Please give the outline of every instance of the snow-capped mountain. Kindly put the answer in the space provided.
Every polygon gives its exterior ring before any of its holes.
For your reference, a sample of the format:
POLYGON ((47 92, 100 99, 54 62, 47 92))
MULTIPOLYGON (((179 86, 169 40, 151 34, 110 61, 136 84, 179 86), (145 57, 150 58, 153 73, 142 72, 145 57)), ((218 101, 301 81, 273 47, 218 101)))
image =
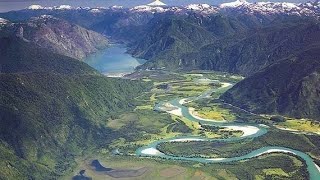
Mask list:
POLYGON ((263 15, 270 14, 283 14, 300 15, 304 15, 319 16, 320 10, 320 5, 319 1, 314 2, 300 3, 275 2, 262 2, 250 3, 244 0, 238 0, 228 3, 224 3, 218 6, 216 6, 205 4, 192 4, 182 7, 165 7, 144 5, 131 8, 132 11, 147 12, 158 12, 156 13, 169 12, 167 11, 178 13, 190 11, 203 14, 214 14, 220 12, 235 12, 249 14, 265 14, 263 15))
POLYGON ((7 20, 3 18, 0 18, 0 29, 8 24, 10 24, 10 21, 7 20))
POLYGON ((146 5, 151 6, 165 6, 167 5, 159 0, 155 0, 155 1, 146 5))
POLYGON ((244 0, 235 0, 237 1, 226 3, 220 4, 220 6, 218 7, 223 8, 233 8, 248 4, 250 4, 244 0))
POLYGON ((130 9, 117 6, 107 7, 109 8, 101 7, 92 8, 86 7, 79 7, 75 8, 68 5, 63 5, 51 7, 45 7, 38 5, 32 5, 27 8, 31 10, 86 10, 91 13, 97 14, 98 13, 102 13, 109 10, 121 10, 133 12, 137 13, 141 12, 152 13, 159 13, 172 12, 178 14, 182 14, 190 12, 193 12, 205 15, 215 14, 221 12, 230 12, 248 14, 261 14, 265 15, 280 14, 299 15, 304 16, 319 16, 320 12, 320 5, 319 1, 314 2, 300 3, 274 2, 262 2, 250 3, 244 0, 235 0, 237 1, 222 4, 218 6, 215 6, 207 4, 192 4, 185 6, 165 6, 165 4, 160 1, 156 1, 152 3, 146 5, 142 5, 136 6, 130 9))
POLYGON ((158 13, 167 12, 169 9, 163 7, 153 6, 143 5, 139 5, 141 6, 137 6, 130 9, 130 11, 139 12, 150 12, 154 13, 156 12, 158 13))
POLYGON ((155 6, 143 5, 134 7, 130 9, 130 11, 139 12, 147 12, 158 13, 171 12, 177 14, 183 14, 191 11, 196 13, 205 14, 213 14, 218 12, 219 10, 219 8, 218 7, 206 4, 189 4, 191 5, 183 6, 166 6, 168 7, 162 6, 155 6))
POLYGON ((40 5, 31 5, 26 9, 35 10, 44 9, 46 8, 40 5))
POLYGON ((33 10, 69 10, 74 8, 69 5, 63 5, 51 7, 44 7, 40 5, 31 5, 26 9, 33 10))
POLYGON ((0 25, 7 24, 9 21, 3 18, 0 18, 0 25))
POLYGON ((61 5, 57 7, 54 8, 60 10, 66 10, 71 9, 73 8, 69 5, 61 5))
POLYGON ((237 0, 237 1, 230 3, 226 3, 222 4, 219 6, 222 10, 231 11, 236 11, 249 14, 251 13, 268 14, 283 14, 302 15, 319 15, 320 5, 319 1, 313 2, 304 3, 300 3, 276 2, 263 2, 249 3, 243 0, 237 0))
POLYGON ((184 8, 188 10, 193 11, 200 12, 204 14, 210 14, 217 13, 219 9, 217 7, 206 4, 191 4, 184 7, 184 8))

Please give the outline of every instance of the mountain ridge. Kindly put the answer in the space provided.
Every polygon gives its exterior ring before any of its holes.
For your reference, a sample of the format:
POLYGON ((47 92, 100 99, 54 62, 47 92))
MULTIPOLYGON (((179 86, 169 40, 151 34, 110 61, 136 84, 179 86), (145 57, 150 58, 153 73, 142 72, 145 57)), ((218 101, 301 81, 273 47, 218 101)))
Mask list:
POLYGON ((319 120, 320 108, 319 94, 320 70, 319 52, 320 46, 310 46, 307 50, 303 50, 296 53, 290 57, 279 61, 265 68, 240 82, 221 96, 221 99, 228 103, 233 104, 256 113, 271 114, 278 114, 298 118, 310 118, 319 120))
POLYGON ((303 3, 275 2, 258 2, 250 3, 244 0, 238 0, 231 2, 227 3, 223 3, 219 5, 199 4, 191 4, 184 6, 163 6, 163 4, 155 4, 151 3, 146 5, 140 5, 130 8, 125 8, 121 6, 99 7, 92 8, 88 7, 72 7, 68 5, 57 6, 51 7, 43 7, 39 5, 32 5, 27 8, 34 11, 43 10, 56 10, 60 11, 71 10, 88 10, 90 11, 94 9, 93 13, 97 13, 102 12, 109 9, 127 9, 131 11, 148 12, 164 13, 165 12, 173 12, 177 13, 185 11, 192 11, 205 14, 209 14, 216 13, 219 11, 230 11, 238 10, 243 12, 241 13, 253 13, 257 12, 264 13, 286 13, 291 14, 298 13, 301 15, 315 15, 319 13, 320 7, 319 1, 311 1, 303 3))
MULTIPOLYGON (((130 52, 135 56, 150 60, 139 68, 145 69, 165 67, 172 70, 181 69, 196 69, 224 71, 241 74, 246 76, 258 71, 265 66, 289 55, 296 50, 309 44, 317 44, 320 31, 318 21, 313 19, 294 18, 288 19, 280 19, 276 22, 264 25, 256 22, 254 18, 249 24, 247 18, 243 24, 243 19, 236 19, 227 16, 215 16, 208 19, 204 17, 187 17, 182 18, 183 20, 189 22, 184 25, 185 30, 189 26, 196 26, 201 28, 189 30, 188 32, 183 32, 183 29, 175 28, 175 32, 171 32, 162 27, 161 31, 166 31, 166 37, 177 38, 176 34, 179 33, 187 34, 191 32, 197 36, 194 37, 202 37, 203 41, 208 43, 197 43, 197 40, 187 41, 195 36, 191 36, 183 38, 183 45, 189 44, 190 41, 192 45, 184 49, 179 41, 171 41, 172 46, 177 46, 183 49, 178 50, 173 49, 169 46, 163 46, 163 36, 160 38, 152 38, 158 36, 157 31, 147 32, 144 36, 133 43, 134 45, 130 47, 130 52), (154 46, 158 46, 163 48, 153 49, 148 49, 154 46), (192 19, 201 21, 200 25, 192 19)), ((158 20, 153 20, 159 24, 150 28, 154 30, 161 26, 158 20)), ((174 19, 167 16, 168 20, 174 19)))
POLYGON ((105 37, 95 32, 81 27, 50 15, 42 15, 37 17, 33 17, 25 21, 16 23, 11 23, 7 22, 0 30, 6 34, 11 34, 15 32, 16 36, 20 36, 20 37, 37 44, 56 53, 62 54, 67 56, 81 60, 90 54, 96 52, 101 49, 107 47, 109 42, 105 37))

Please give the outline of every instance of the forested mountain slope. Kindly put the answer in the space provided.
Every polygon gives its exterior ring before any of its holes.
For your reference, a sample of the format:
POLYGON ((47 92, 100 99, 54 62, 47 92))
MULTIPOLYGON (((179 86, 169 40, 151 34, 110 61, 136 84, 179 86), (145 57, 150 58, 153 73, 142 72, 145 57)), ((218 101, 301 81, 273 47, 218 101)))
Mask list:
POLYGON ((311 47, 307 50, 298 51, 293 55, 288 58, 284 59, 269 66, 238 83, 231 89, 222 95, 221 99, 228 103, 231 103, 245 109, 258 113, 280 114, 300 118, 306 117, 319 120, 320 112, 320 45, 311 47))
POLYGON ((23 179, 55 179, 71 167, 75 158, 87 149, 107 146, 112 138, 120 135, 105 126, 109 117, 116 114, 134 108, 134 102, 133 98, 148 88, 147 84, 135 81, 106 78, 84 63, 72 58, 53 53, 42 48, 31 42, 27 42, 23 38, 10 36, 0 39, 0 62, 2 70, 0 74, 0 162, 0 178, 23 179))

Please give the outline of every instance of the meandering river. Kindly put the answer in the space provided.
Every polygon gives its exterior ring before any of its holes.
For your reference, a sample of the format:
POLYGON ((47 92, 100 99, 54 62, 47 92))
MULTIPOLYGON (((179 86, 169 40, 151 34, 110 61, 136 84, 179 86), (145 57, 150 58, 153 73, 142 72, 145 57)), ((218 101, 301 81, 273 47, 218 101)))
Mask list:
MULTIPOLYGON (((236 157, 226 158, 212 158, 190 157, 174 156, 163 153, 157 150, 157 146, 161 143, 165 142, 180 141, 188 142, 193 141, 239 141, 246 138, 251 138, 260 136, 268 132, 268 128, 266 125, 262 125, 242 123, 233 123, 204 120, 196 117, 190 113, 189 108, 183 105, 183 103, 193 101, 202 98, 208 97, 214 92, 223 90, 233 85, 229 84, 226 86, 222 86, 221 88, 210 90, 205 92, 199 96, 186 99, 175 99, 169 102, 169 103, 175 107, 180 111, 181 115, 191 121, 197 122, 214 126, 229 128, 236 130, 240 130, 244 131, 244 135, 240 137, 234 137, 226 139, 211 139, 198 136, 181 136, 173 138, 159 140, 152 143, 144 147, 140 148, 136 150, 136 155, 146 157, 159 157, 171 160, 179 160, 194 161, 204 163, 222 163, 227 162, 238 161, 248 159, 269 153, 276 152, 288 153, 296 155, 302 158, 306 163, 309 174, 311 180, 318 180, 320 177, 320 168, 315 164, 310 156, 303 152, 288 148, 283 147, 271 146, 261 148, 253 151, 245 155, 236 157)), ((161 108, 166 103, 160 103, 155 106, 155 110, 164 110, 161 108)))
MULTIPOLYGON (((167 103, 171 104, 174 107, 178 109, 174 112, 179 112, 180 115, 191 121, 198 122, 205 124, 237 130, 241 130, 245 133, 240 137, 234 137, 226 139, 212 139, 199 136, 181 136, 173 138, 158 140, 144 147, 137 149, 135 154, 138 156, 149 157, 159 157, 171 160, 180 160, 193 161, 205 163, 219 163, 237 161, 248 159, 269 153, 276 152, 288 153, 296 155, 302 158, 306 163, 311 180, 318 180, 320 176, 320 168, 315 164, 310 156, 303 152, 288 148, 274 146, 264 147, 253 151, 245 155, 236 157, 226 158, 211 158, 191 157, 173 156, 165 154, 157 150, 157 146, 161 143, 165 142, 180 141, 188 142, 193 141, 240 141, 246 138, 251 138, 258 137, 268 132, 268 128, 266 125, 262 125, 243 123, 230 123, 226 121, 219 121, 204 119, 191 114, 190 109, 182 104, 193 101, 198 99, 210 97, 213 92, 225 91, 225 89, 229 88, 233 85, 225 82, 222 87, 217 89, 213 89, 203 92, 200 96, 183 99, 175 99, 169 102, 158 103, 155 107, 156 110, 163 111, 162 107, 167 103)), ((134 71, 135 67, 145 62, 144 60, 135 58, 126 53, 126 48, 121 45, 112 45, 112 46, 88 57, 85 62, 99 71, 109 76, 120 76, 134 71)), ((170 113, 172 112, 168 111, 166 112, 170 113)))

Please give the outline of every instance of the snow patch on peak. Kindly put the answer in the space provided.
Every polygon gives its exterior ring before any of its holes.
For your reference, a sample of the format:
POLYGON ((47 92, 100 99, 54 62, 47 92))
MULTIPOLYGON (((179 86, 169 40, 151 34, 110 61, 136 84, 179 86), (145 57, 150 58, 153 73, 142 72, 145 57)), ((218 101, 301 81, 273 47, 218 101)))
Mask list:
POLYGON ((98 7, 90 8, 88 7, 84 8, 82 7, 74 8, 69 5, 63 5, 51 7, 44 7, 40 5, 32 5, 28 7, 28 9, 37 10, 43 9, 48 10, 86 10, 92 13, 97 14, 102 13, 106 10, 113 10, 117 11, 123 9, 135 12, 142 12, 157 13, 172 12, 176 14, 198 13, 202 15, 208 15, 217 13, 221 11, 233 12, 237 12, 247 14, 262 14, 266 15, 279 14, 287 14, 300 15, 315 16, 320 17, 320 1, 301 3, 275 2, 260 2, 250 3, 244 0, 237 0, 233 2, 225 3, 218 6, 215 6, 207 4, 191 4, 184 6, 168 6, 164 3, 159 0, 154 0, 152 3, 144 5, 137 6, 130 9, 125 8, 121 6, 112 6, 108 8, 104 8, 98 7))
POLYGON ((317 7, 317 3, 302 3, 296 4, 298 3, 278 2, 258 2, 252 3, 242 2, 238 0, 238 1, 231 3, 227 3, 220 5, 221 9, 230 10, 234 11, 235 10, 236 10, 243 13, 250 14, 255 14, 255 13, 268 15, 273 14, 284 14, 299 15, 304 16, 302 15, 313 16, 319 16, 320 8, 317 7))
POLYGON ((97 8, 94 8, 89 11, 92 13, 101 13, 101 10, 97 8))
POLYGON ((46 15, 41 15, 40 18, 46 19, 55 18, 51 15, 48 15, 44 14, 46 15))
POLYGON ((51 15, 43 14, 45 15, 41 15, 37 17, 32 17, 30 18, 30 22, 34 22, 32 23, 37 22, 40 20, 41 22, 46 21, 52 19, 53 20, 57 20, 59 19, 51 15))
POLYGON ((61 6, 55 7, 55 9, 62 10, 69 10, 73 8, 69 5, 59 5, 61 6))
POLYGON ((45 9, 44 8, 44 7, 40 5, 30 5, 28 8, 28 9, 33 10, 45 9))
POLYGON ((140 12, 153 12, 151 13, 158 12, 164 12, 168 9, 165 9, 161 7, 154 7, 146 5, 139 5, 141 6, 132 7, 134 8, 130 9, 131 11, 140 12))
POLYGON ((282 5, 282 7, 290 9, 294 8, 298 8, 299 7, 295 4, 293 3, 289 3, 285 2, 280 4, 282 5))
POLYGON ((9 23, 9 21, 3 18, 0 18, 0 25, 3 25, 9 23))
POLYGON ((92 9, 89 7, 77 7, 74 9, 79 10, 88 10, 88 11, 92 9))
POLYGON ((112 9, 123 9, 123 6, 114 5, 114 6, 109 7, 112 9))
POLYGON ((167 5, 159 0, 155 0, 155 1, 146 5, 151 6, 165 6, 167 5))
POLYGON ((201 10, 210 8, 211 6, 207 4, 189 4, 191 5, 187 5, 186 8, 186 9, 193 10, 201 10))
POLYGON ((187 6, 186 5, 185 9, 193 11, 197 11, 203 14, 212 14, 218 12, 218 8, 217 8, 213 6, 211 6, 207 4, 191 4, 187 6))
POLYGON ((245 4, 249 4, 247 1, 243 0, 235 0, 237 1, 226 3, 220 4, 220 8, 231 8, 238 7, 245 4))

